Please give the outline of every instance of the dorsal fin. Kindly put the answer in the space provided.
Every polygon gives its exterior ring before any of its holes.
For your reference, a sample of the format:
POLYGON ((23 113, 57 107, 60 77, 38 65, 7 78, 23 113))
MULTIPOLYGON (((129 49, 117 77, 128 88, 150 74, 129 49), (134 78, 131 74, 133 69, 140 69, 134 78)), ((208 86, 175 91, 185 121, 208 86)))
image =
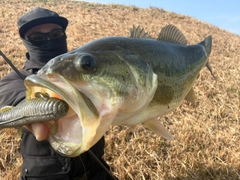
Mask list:
POLYGON ((141 28, 140 25, 137 27, 136 28, 133 24, 133 28, 130 28, 130 37, 135 38, 151 38, 149 34, 146 32, 145 32, 144 28, 141 28))
POLYGON ((183 34, 176 26, 169 24, 162 28, 161 32, 159 34, 158 39, 157 37, 158 40, 170 42, 180 44, 187 45, 188 42, 186 38, 183 34))

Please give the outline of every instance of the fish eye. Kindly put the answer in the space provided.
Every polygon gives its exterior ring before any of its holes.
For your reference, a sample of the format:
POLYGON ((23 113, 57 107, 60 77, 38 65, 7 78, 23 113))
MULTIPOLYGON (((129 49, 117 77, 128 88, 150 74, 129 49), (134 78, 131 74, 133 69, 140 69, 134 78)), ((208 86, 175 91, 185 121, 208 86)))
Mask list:
POLYGON ((85 73, 91 73, 95 71, 96 69, 96 61, 94 57, 89 55, 82 55, 82 56, 76 59, 75 63, 76 67, 78 67, 79 70, 84 72, 85 73))

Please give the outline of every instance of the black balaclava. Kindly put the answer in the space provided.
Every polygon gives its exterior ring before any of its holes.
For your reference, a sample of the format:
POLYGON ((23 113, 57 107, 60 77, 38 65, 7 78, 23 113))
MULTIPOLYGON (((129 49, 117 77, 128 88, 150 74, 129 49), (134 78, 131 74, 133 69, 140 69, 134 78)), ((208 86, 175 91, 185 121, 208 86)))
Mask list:
POLYGON ((68 24, 68 20, 66 18, 59 16, 56 12, 46 9, 38 7, 37 7, 28 12, 19 18, 17 23, 18 25, 19 30, 19 34, 22 39, 24 44, 28 51, 26 55, 29 60, 37 62, 39 64, 45 65, 49 60, 59 55, 67 52, 67 45, 66 38, 61 38, 58 40, 55 39, 54 41, 50 39, 42 46, 36 46, 32 45, 29 41, 24 39, 25 33, 30 29, 36 26, 44 24, 55 24, 61 26, 65 31, 66 29, 68 24))
POLYGON ((67 43, 66 38, 62 39, 58 41, 48 40, 47 41, 44 45, 40 46, 35 46, 30 42, 29 41, 22 38, 24 44, 28 51, 26 55, 29 60, 35 61, 43 65, 44 65, 51 59, 59 55, 67 52, 67 43))

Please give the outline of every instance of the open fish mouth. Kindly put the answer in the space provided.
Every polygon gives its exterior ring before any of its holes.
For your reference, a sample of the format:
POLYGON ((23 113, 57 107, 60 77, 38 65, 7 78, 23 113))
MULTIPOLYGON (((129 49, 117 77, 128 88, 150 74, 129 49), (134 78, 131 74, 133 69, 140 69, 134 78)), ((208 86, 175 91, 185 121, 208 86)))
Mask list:
POLYGON ((84 146, 86 139, 84 135, 86 131, 93 136, 95 135, 95 128, 88 128, 89 122, 84 122, 84 117, 88 116, 93 121, 92 126, 98 127, 97 115, 98 113, 94 106, 91 102, 84 94, 79 91, 61 75, 52 73, 52 74, 38 76, 36 75, 32 75, 27 77, 24 82, 27 89, 27 98, 34 98, 36 91, 44 94, 48 94, 49 97, 53 97, 61 99, 65 101, 69 106, 69 110, 65 116, 56 121, 52 121, 46 122, 50 130, 48 137, 48 139, 51 145, 57 152, 66 156, 73 157, 82 152, 86 151, 90 147, 84 146))

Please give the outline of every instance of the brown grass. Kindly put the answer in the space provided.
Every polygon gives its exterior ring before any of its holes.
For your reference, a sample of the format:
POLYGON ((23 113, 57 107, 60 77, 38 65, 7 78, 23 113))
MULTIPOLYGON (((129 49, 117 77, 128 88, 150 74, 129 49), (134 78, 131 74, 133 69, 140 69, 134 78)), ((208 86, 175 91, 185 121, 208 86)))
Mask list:
MULTIPOLYGON (((170 12, 155 7, 143 9, 132 6, 113 5, 103 5, 83 2, 59 1, 23 1, 16 0, 6 1, 0 0, 0 48, 13 62, 20 69, 25 59, 25 49, 18 35, 16 21, 19 16, 37 6, 51 9, 68 18, 70 23, 67 30, 69 50, 76 48, 89 41, 105 36, 122 35, 127 36, 130 27, 134 24, 143 26, 155 38, 162 27, 170 23, 176 25, 185 35, 191 44, 200 42, 209 35, 213 35, 213 48, 210 60, 213 70, 219 80, 214 80, 205 67, 201 72, 194 87, 197 95, 197 106, 194 108, 185 103, 170 114, 161 118, 161 120, 174 136, 174 141, 166 141, 139 125, 135 131, 129 133, 127 127, 117 126, 112 126, 106 135, 105 158, 111 166, 114 173, 119 179, 148 180, 188 180, 192 179, 203 180, 233 180, 240 179, 240 110, 240 37, 213 26, 190 17, 170 12)), ((1 147, 0 152, 0 179, 18 179, 22 160, 19 151, 19 141, 15 140, 15 129, 7 129, 0 132, 1 147)), ((0 57, 0 79, 12 69, 0 57)))

